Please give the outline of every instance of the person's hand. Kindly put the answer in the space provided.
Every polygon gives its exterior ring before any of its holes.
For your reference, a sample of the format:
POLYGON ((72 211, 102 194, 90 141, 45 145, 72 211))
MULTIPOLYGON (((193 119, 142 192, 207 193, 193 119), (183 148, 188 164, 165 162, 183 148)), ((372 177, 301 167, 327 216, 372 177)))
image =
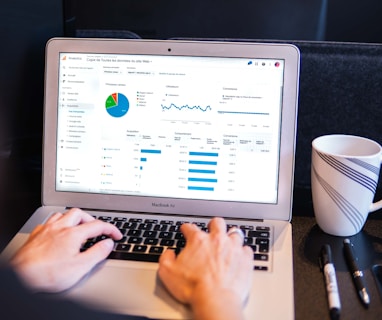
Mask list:
POLYGON ((66 214, 54 213, 43 225, 39 225, 33 230, 25 244, 20 248, 12 259, 11 264, 17 273, 25 283, 32 289, 38 291, 45 291, 56 292, 64 290, 74 285, 99 262, 107 257, 113 248, 113 239, 118 240, 123 236, 118 229, 112 224, 98 220, 83 211, 79 209, 70 209, 66 214), (100 241, 84 252, 80 252, 81 245, 89 238, 95 237, 101 235, 105 235, 111 238, 100 241))
POLYGON ((220 218, 213 218, 209 225, 209 233, 201 231, 195 224, 185 224, 180 227, 187 241, 185 247, 177 257, 172 249, 165 251, 160 258, 158 274, 164 284, 172 295, 180 301, 191 306, 195 319, 241 319, 243 305, 248 296, 252 281, 253 267, 253 250, 247 246, 243 246, 243 239, 238 233, 233 233, 228 237, 225 221, 220 218))

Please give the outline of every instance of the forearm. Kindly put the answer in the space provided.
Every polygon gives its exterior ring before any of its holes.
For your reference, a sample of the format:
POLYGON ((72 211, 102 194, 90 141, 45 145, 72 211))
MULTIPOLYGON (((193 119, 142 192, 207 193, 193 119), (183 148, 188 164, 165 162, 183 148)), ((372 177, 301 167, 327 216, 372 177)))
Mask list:
POLYGON ((193 314, 195 320, 230 320, 234 319, 236 320, 240 320, 244 319, 243 312, 243 307, 240 298, 236 295, 229 291, 221 291, 217 294, 210 293, 212 294, 205 293, 197 295, 195 297, 191 303, 193 314))

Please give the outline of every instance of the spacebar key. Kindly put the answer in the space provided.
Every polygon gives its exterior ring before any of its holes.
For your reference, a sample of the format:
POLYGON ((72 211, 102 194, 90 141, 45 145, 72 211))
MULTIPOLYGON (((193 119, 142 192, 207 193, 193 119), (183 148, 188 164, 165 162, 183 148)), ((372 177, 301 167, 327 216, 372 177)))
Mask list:
POLYGON ((108 259, 127 260, 139 261, 152 262, 158 262, 159 260, 160 255, 158 254, 147 254, 131 252, 124 252, 114 251, 109 254, 108 259))

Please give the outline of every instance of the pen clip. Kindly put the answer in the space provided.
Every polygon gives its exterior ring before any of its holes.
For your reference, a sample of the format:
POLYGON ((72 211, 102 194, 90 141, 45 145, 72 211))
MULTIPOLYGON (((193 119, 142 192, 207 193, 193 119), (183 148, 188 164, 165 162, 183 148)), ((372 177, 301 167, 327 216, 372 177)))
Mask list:
POLYGON ((346 239, 344 240, 345 250, 350 250, 349 251, 348 254, 350 255, 346 257, 346 259, 350 259, 356 262, 359 260, 357 255, 356 254, 353 243, 348 239, 346 239), (346 248, 347 245, 347 249, 346 248))

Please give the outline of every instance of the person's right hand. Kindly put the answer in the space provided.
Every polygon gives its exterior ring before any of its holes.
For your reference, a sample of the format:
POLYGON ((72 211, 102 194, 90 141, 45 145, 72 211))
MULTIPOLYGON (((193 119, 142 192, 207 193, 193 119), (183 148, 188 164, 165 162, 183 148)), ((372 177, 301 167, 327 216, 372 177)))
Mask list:
POLYGON ((191 306, 196 319, 241 319, 243 305, 247 298, 252 284, 253 264, 253 250, 247 246, 243 246, 243 240, 239 235, 234 233, 228 236, 225 221, 220 218, 215 218, 210 221, 208 233, 202 231, 194 224, 183 224, 181 229, 187 241, 185 247, 177 257, 172 250, 168 250, 161 255, 158 273, 164 284, 176 299, 191 306))
POLYGON ((107 257, 113 248, 113 239, 118 240, 123 236, 118 229, 113 225, 94 218, 80 209, 71 209, 66 213, 55 213, 47 220, 45 224, 37 226, 30 235, 26 243, 20 248, 12 259, 11 264, 17 273, 27 286, 36 291, 61 291, 70 287, 76 283, 99 262, 107 257), (98 242, 90 248, 83 252, 80 251, 81 246, 86 240, 101 235, 106 235, 111 238, 98 242))

